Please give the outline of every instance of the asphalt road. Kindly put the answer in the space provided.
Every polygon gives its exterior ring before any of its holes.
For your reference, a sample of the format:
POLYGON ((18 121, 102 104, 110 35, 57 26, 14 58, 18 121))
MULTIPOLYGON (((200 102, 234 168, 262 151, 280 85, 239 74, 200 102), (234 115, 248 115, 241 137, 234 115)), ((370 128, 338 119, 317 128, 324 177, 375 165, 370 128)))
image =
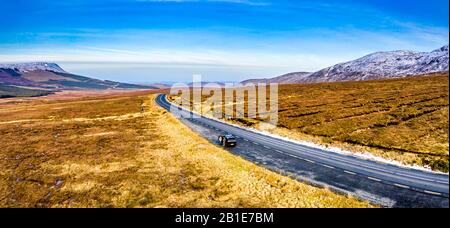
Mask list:
MULTIPOLYGON (((447 175, 406 168, 359 158, 353 156, 340 154, 324 150, 293 143, 233 126, 180 109, 175 110, 191 116, 187 118, 182 118, 183 122, 212 142, 216 142, 218 134, 230 133, 238 137, 238 146, 234 148, 227 148, 232 152, 260 165, 281 173, 293 175, 299 180, 334 190, 343 193, 347 193, 363 199, 389 207, 449 207, 449 176, 447 175)), ((166 95, 162 94, 157 97, 157 104, 170 111, 171 104, 166 100, 166 95)))

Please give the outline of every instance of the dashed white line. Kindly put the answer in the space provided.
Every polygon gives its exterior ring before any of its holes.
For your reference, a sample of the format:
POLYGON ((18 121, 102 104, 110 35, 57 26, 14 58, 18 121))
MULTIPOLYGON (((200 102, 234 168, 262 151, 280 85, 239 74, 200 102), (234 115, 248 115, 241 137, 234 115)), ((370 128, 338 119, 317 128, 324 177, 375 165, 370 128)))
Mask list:
POLYGON ((270 147, 266 146, 264 146, 264 148, 268 149, 272 149, 270 147))
POLYGON ((377 182, 381 182, 381 180, 376 178, 370 177, 367 178, 369 179, 377 182))
MULTIPOLYGON (((306 159, 302 158, 301 157, 290 154, 288 154, 280 150, 276 149, 275 150, 275 151, 286 156, 287 156, 301 160, 306 161, 306 159)), ((313 163, 315 162, 311 161, 309 162, 313 163)))
POLYGON ((441 196, 443 194, 436 192, 424 190, 425 193, 435 195, 441 196))
MULTIPOLYGON (((222 132, 222 130, 221 130, 216 127, 208 125, 209 124, 202 123, 202 121, 194 120, 192 120, 192 122, 197 123, 201 125, 206 126, 209 128, 217 130, 222 132)), ((433 195, 441 196, 445 194, 437 192, 425 190, 422 189, 422 192, 433 195)), ((394 184, 394 186, 401 188, 407 189, 411 189, 412 187, 400 184, 394 184)), ((288 154, 285 155, 288 155, 306 161, 310 163, 317 163, 311 160, 305 159, 295 156, 288 154)), ((367 178, 374 181, 378 182, 382 182, 382 180, 372 177, 368 176, 367 178)), ((342 172, 353 175, 357 175, 356 173, 349 171, 345 170, 342 172)), ((336 169, 334 167, 322 164, 319 165, 329 168, 334 169, 336 169)), ((437 183, 447 183, 448 185, 448 182, 437 181, 435 180, 430 180, 437 183)), ((285 154, 284 152, 278 149, 274 150, 282 154, 285 154)), ((262 145, 256 142, 252 142, 255 146, 256 145, 262 145)), ((247 142, 251 142, 249 140, 241 138, 247 142)), ((263 146, 266 147, 264 148, 271 149, 271 148, 267 146, 263 146)), ((162 101, 162 98, 159 99, 162 101)), ((238 138, 240 137, 235 137, 238 138)))
POLYGON ((343 171, 346 173, 352 175, 356 175, 356 173, 345 170, 343 171))
POLYGON ((411 188, 408 186, 403 185, 399 184, 395 184, 393 185, 400 188, 409 189, 411 188))

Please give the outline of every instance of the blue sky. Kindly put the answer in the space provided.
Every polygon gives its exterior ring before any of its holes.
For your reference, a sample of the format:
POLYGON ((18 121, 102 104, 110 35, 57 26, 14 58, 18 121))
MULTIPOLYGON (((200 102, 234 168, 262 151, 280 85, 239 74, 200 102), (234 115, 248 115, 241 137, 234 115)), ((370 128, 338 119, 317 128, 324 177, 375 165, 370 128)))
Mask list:
POLYGON ((56 1, 52 0, 0 0, 2 11, 0 15, 0 62, 49 61, 56 62, 69 71, 98 78, 132 82, 185 81, 190 79, 192 74, 202 74, 204 79, 212 81, 217 80, 233 81, 253 77, 270 77, 293 71, 315 71, 339 62, 351 60, 372 52, 403 49, 421 51, 430 51, 448 43, 449 0, 407 1, 370 0, 352 1, 312 0, 308 1, 270 0, 81 0, 56 1))

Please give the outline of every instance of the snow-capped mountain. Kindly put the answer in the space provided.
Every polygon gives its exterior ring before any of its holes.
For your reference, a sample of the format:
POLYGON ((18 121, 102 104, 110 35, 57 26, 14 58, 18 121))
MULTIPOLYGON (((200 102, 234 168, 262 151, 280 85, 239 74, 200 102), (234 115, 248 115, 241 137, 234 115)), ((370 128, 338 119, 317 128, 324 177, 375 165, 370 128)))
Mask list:
POLYGON ((390 52, 380 52, 374 53, 353 61, 335 65, 312 74, 308 77, 301 80, 301 82, 325 82, 348 81, 373 80, 374 79, 391 78, 412 76, 447 71, 449 70, 449 47, 448 45, 431 52, 394 51, 390 52))
POLYGON ((445 72, 449 70, 449 46, 447 45, 439 49, 429 52, 397 51, 373 53, 353 61, 339 64, 332 66, 311 74, 300 74, 294 73, 286 75, 291 75, 287 81, 280 81, 280 77, 265 80, 270 82, 287 83, 309 83, 328 82, 351 81, 373 80, 378 79, 394 78, 414 76, 441 72, 445 72))
POLYGON ((27 63, 7 64, 0 64, 0 68, 14 70, 16 70, 23 73, 40 70, 45 71, 50 71, 60 73, 67 73, 67 72, 63 70, 60 66, 54 63, 38 62, 30 62, 32 63, 27 63))

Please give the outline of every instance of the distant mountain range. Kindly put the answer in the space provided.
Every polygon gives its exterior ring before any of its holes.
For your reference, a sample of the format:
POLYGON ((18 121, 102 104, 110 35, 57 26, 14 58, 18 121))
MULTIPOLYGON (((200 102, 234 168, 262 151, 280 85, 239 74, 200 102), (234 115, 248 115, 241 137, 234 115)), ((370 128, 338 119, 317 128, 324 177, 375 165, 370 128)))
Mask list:
POLYGON ((34 63, 6 64, 0 64, 0 83, 4 86, 14 86, 25 87, 34 89, 57 90, 91 89, 101 90, 112 89, 157 89, 157 87, 122 83, 105 80, 100 80, 68 73, 55 63, 36 62, 34 63))
MULTIPOLYGON (((251 79, 242 82, 245 83, 276 83, 285 84, 308 83, 331 82, 371 80, 413 76, 444 72, 448 72, 449 68, 449 46, 447 45, 439 49, 429 52, 398 51, 384 52, 379 52, 368 55, 353 61, 339 64, 323 69, 317 72, 298 72, 286 74, 278 77, 267 79, 251 79)), ((104 80, 100 80, 73 74, 67 72, 55 63, 35 62, 33 63, 5 64, 0 64, 0 97, 8 97, 23 94, 30 96, 38 96, 41 94, 46 94, 50 91, 67 90, 78 90, 83 89, 87 90, 126 89, 157 89, 168 86, 144 85, 138 85, 104 80)), ((219 85, 224 86, 220 82, 219 85)))
POLYGON ((268 79, 251 79, 242 82, 244 83, 278 83, 285 84, 308 83, 330 82, 353 81, 373 80, 380 79, 405 77, 436 73, 449 71, 449 46, 447 45, 439 49, 429 52, 398 51, 384 52, 379 52, 368 55, 356 60, 335 65, 316 72, 301 72, 291 73, 277 77, 268 79))

